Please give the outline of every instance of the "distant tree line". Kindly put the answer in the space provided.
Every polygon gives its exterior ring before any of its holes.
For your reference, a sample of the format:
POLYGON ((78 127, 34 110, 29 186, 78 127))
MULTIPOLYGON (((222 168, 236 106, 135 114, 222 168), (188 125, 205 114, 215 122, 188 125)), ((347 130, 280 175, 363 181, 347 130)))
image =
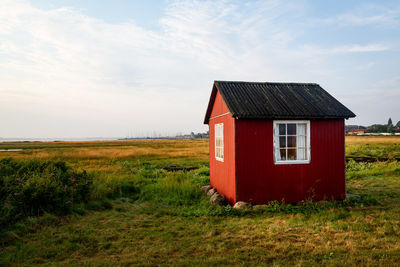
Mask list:
POLYGON ((350 132, 355 131, 364 130, 365 133, 391 133, 400 132, 400 121, 399 121, 394 125, 392 120, 393 119, 389 118, 387 124, 374 124, 370 126, 364 127, 366 126, 354 125, 347 125, 346 128, 346 132, 350 132))
POLYGON ((400 130, 400 121, 397 122, 394 126, 391 118, 389 118, 387 124, 374 124, 367 128, 367 131, 373 133, 385 133, 383 132, 389 133, 393 133, 398 131, 396 130, 400 130))

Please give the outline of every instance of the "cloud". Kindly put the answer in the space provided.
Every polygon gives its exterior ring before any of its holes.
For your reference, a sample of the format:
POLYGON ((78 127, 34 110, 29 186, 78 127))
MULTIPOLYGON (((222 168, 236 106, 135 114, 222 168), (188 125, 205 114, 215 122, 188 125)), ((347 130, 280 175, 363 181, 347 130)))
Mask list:
POLYGON ((364 4, 344 13, 336 15, 337 16, 326 19, 325 22, 331 23, 335 23, 344 26, 367 26, 371 25, 395 27, 400 25, 400 5, 389 7, 377 4, 374 5, 370 4, 364 4))
POLYGON ((304 53, 318 55, 316 54, 323 55, 331 55, 347 53, 357 53, 376 52, 380 52, 389 50, 390 48, 389 46, 382 44, 369 44, 365 45, 353 44, 354 45, 335 46, 337 47, 324 48, 313 45, 304 45, 300 53, 304 53))
POLYGON ((388 46, 381 44, 370 44, 366 45, 356 45, 344 46, 333 49, 334 52, 337 53, 342 53, 340 52, 347 53, 351 53, 370 52, 377 52, 389 50, 389 46, 388 46))

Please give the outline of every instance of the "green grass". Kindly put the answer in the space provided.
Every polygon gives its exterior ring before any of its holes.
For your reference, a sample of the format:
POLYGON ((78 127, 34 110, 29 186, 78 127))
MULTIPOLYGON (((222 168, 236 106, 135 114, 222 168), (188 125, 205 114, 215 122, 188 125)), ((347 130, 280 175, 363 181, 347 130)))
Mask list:
POLYGON ((377 158, 400 159, 400 136, 346 136, 346 156, 366 157, 377 158))
MULTIPOLYGON (((208 145, 206 141, 196 140, 191 142, 159 142, 155 144, 147 141, 134 146, 128 141, 126 146, 118 142, 114 145, 107 143, 85 144, 81 147, 75 143, 65 144, 35 144, 36 148, 28 151, 6 153, 21 161, 32 158, 62 160, 77 172, 85 170, 94 178, 89 200, 82 213, 75 212, 66 216, 58 216, 48 213, 18 221, 10 228, 1 230, 0 245, 0 265, 30 266, 35 265, 75 265, 79 266, 130 265, 148 266, 161 265, 196 265, 218 266, 222 265, 309 266, 321 265, 326 266, 400 266, 400 166, 398 162, 356 163, 351 161, 347 166, 347 192, 362 195, 361 199, 355 198, 342 203, 319 204, 307 202, 302 206, 284 205, 273 203, 263 210, 238 211, 228 207, 215 207, 209 204, 208 198, 201 193, 199 186, 209 183, 208 154, 208 145), (181 167, 200 167, 191 171, 170 172, 162 169, 171 165, 181 167)), ((362 146, 366 144, 349 142, 348 146, 362 146)), ((383 151, 391 145, 384 144, 378 148, 383 151)))

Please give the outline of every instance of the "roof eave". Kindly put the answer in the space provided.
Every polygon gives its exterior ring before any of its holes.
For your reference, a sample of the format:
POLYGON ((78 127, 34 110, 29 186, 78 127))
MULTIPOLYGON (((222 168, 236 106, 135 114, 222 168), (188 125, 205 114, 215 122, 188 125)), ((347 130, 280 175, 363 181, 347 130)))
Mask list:
POLYGON ((208 104, 207 110, 205 116, 203 124, 209 124, 209 120, 211 115, 212 109, 215 101, 217 90, 215 84, 216 83, 214 83, 210 97, 208 104))

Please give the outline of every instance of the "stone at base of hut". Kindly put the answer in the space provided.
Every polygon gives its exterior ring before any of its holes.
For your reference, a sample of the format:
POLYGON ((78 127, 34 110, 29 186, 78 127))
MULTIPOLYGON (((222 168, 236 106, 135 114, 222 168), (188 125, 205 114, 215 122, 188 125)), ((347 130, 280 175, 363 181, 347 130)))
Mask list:
POLYGON ((207 193, 207 196, 211 196, 215 194, 216 192, 217 194, 217 190, 214 188, 210 189, 207 193))
POLYGON ((234 206, 233 207, 233 208, 238 209, 252 209, 252 205, 249 203, 241 201, 237 201, 239 202, 236 202, 234 206))
POLYGON ((361 196, 356 194, 351 194, 347 193, 346 196, 346 198, 361 198, 361 196))
POLYGON ((205 185, 207 186, 202 186, 201 189, 206 195, 210 189, 211 189, 213 188, 209 185, 205 185))
POLYGON ((226 204, 226 201, 224 196, 219 194, 217 192, 215 193, 211 196, 210 201, 213 205, 218 205, 222 206, 226 204))

